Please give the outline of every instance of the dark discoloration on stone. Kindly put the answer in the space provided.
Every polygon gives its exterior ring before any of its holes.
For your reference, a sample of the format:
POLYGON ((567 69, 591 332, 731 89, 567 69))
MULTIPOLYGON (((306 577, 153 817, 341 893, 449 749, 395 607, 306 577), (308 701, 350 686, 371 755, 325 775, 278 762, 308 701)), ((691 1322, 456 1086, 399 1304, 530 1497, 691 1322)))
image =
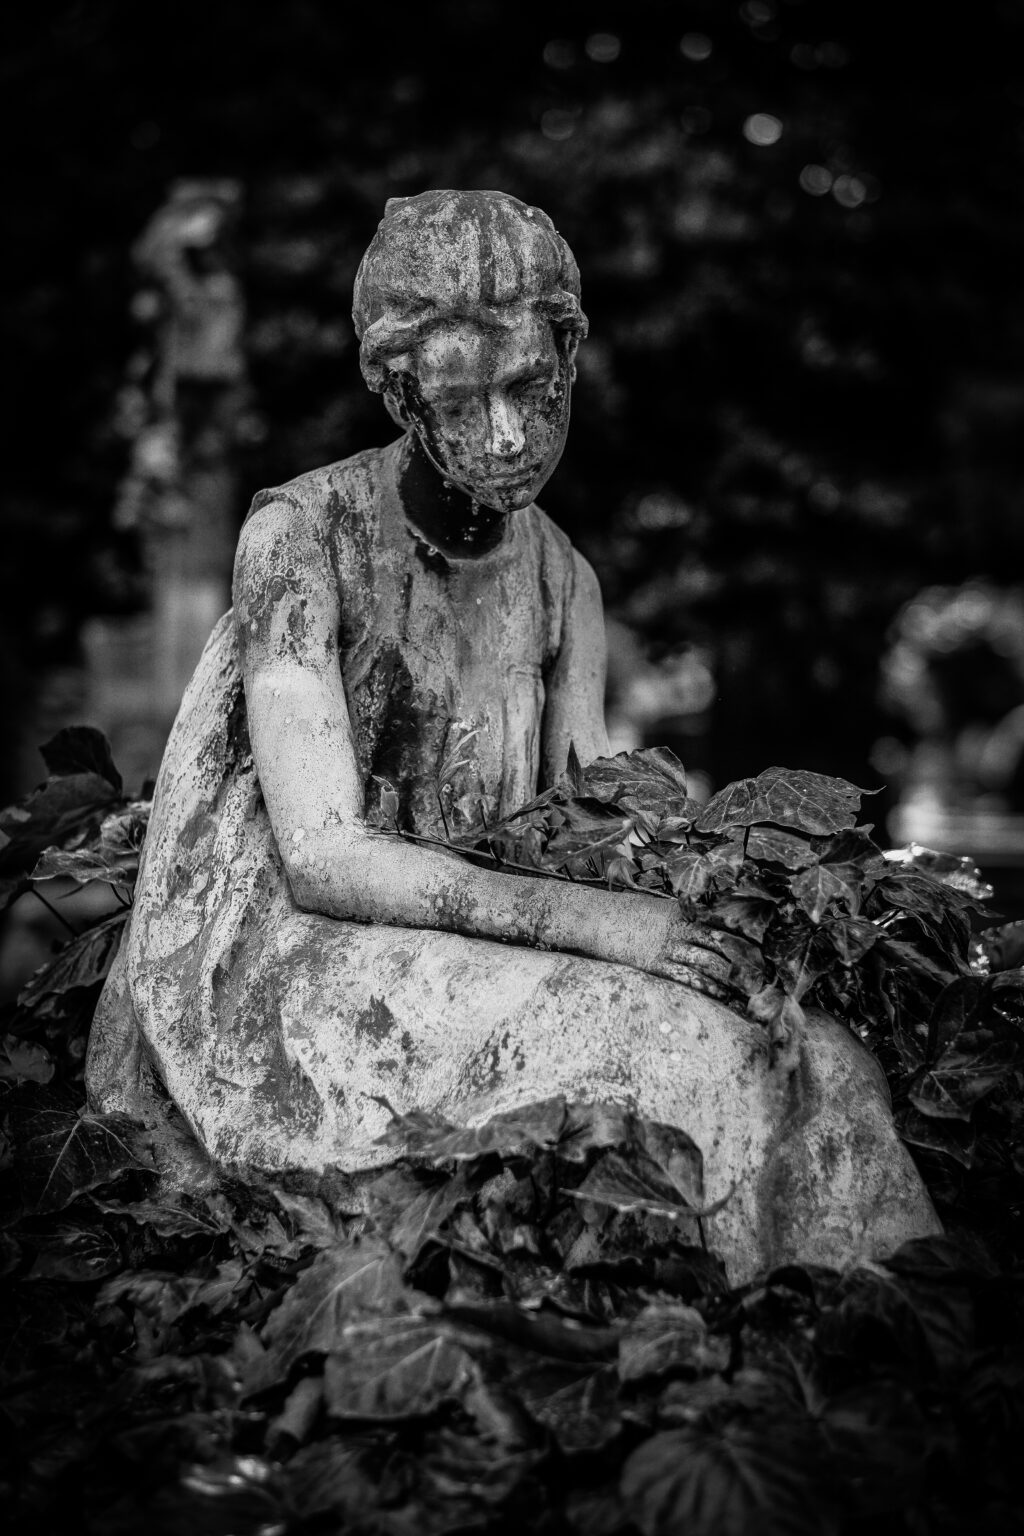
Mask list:
POLYGON ((399 792, 398 826, 407 830, 415 830, 413 800, 418 782, 422 775, 423 741, 443 730, 443 714, 436 696, 423 694, 416 686, 400 646, 393 642, 384 644, 379 648, 372 676, 372 688, 387 700, 387 709, 374 709, 373 714, 382 721, 368 766, 366 782, 367 805, 371 805, 378 790, 373 776, 388 780, 399 792))
POLYGON ((444 555, 438 550, 428 545, 425 539, 417 538, 414 551, 415 557, 425 570, 442 579, 447 578, 450 574, 450 566, 444 555))
POLYGON ((379 1045, 389 1040, 398 1026, 398 1022, 383 997, 371 996, 368 1006, 353 1017, 352 1028, 357 1035, 369 1037, 374 1043, 379 1045))

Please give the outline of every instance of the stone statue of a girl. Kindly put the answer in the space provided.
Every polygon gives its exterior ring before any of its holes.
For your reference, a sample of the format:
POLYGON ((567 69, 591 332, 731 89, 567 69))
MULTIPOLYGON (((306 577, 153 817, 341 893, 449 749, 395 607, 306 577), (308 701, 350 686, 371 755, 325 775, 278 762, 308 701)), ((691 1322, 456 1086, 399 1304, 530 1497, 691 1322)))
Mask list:
POLYGON ((925 1192, 892 1126, 883 1078, 866 1050, 840 1025, 821 1019, 793 1072, 770 1069, 764 1029, 694 986, 723 963, 669 901, 481 869, 438 847, 379 834, 364 818, 387 784, 397 791, 399 828, 444 838, 441 804, 475 806, 488 822, 514 811, 564 770, 570 742, 584 762, 608 751, 603 719, 604 645, 600 592, 592 570, 534 503, 563 452, 577 346, 586 333, 575 259, 545 214, 499 192, 437 191, 391 202, 356 276, 354 316, 364 375, 403 432, 396 440, 258 494, 238 544, 232 609, 217 626, 187 692, 163 761, 130 930, 101 1002, 87 1067, 93 1106, 180 1120, 216 1162, 235 1166, 364 1169, 397 1154, 377 1144, 393 1107, 436 1111, 466 1123, 556 1093, 577 1101, 614 1100, 688 1131, 704 1154, 706 1200, 735 1191, 708 1229, 736 1279, 787 1257, 834 1262, 938 1229, 925 1192))

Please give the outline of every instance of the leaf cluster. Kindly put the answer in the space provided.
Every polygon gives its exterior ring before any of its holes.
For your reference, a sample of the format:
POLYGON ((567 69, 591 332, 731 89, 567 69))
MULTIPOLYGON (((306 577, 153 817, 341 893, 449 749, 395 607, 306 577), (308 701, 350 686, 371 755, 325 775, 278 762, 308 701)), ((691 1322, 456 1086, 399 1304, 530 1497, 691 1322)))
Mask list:
POLYGON ((871 1521, 897 1533, 1003 1529, 1017 1507, 1013 1468, 1024 1398, 1014 1286, 978 1253, 945 1239, 910 1242, 884 1263, 841 1272, 792 1264, 735 1289, 701 1239, 699 1154, 685 1135, 607 1105, 579 1107, 555 1098, 468 1128, 420 1113, 395 1119, 389 1139, 402 1154, 392 1166, 362 1176, 271 1180, 253 1174, 186 1197, 160 1190, 143 1133, 124 1120, 37 1107, 16 1138, 31 1178, 4 1245, 11 1300, 3 1318, 6 1487, 15 1530, 296 1533, 344 1529, 363 1536, 534 1530, 585 1535, 862 1532, 871 1521))
POLYGON ((668 749, 646 749, 581 765, 572 749, 561 781, 506 819, 448 843, 459 851, 506 869, 675 899, 687 920, 729 958, 729 999, 765 1026, 774 1060, 791 1066, 818 1009, 843 1021, 870 1046, 887 1072, 901 1131, 911 1145, 970 1165, 978 1153, 975 1112, 983 1101, 1018 1101, 1024 1052, 1024 947, 1012 926, 975 931, 994 921, 983 904, 990 893, 969 860, 918 848, 885 852, 857 822, 863 791, 839 777, 775 767, 725 787, 702 806, 688 796, 685 770, 668 749))
POLYGON ((104 734, 92 727, 76 726, 63 729, 40 749, 50 773, 46 781, 17 803, 0 811, 0 913, 28 892, 37 897, 72 936, 22 988, 12 1023, 0 1046, 0 1081, 49 1081, 56 1075, 65 1080, 81 1074, 89 1028, 99 991, 115 957, 130 905, 149 818, 150 800, 145 791, 137 800, 128 799, 104 734), (106 887, 109 899, 85 907, 76 903, 74 923, 61 911, 65 900, 85 886, 106 887))
MULTIPOLYGON (((6 1494, 17 1530, 308 1533, 541 1532, 658 1536, 663 1532, 861 1532, 869 1522, 897 1532, 1004 1529, 1020 1508, 1011 1470, 1024 1407, 1017 1290, 975 1243, 931 1240, 908 1245, 884 1264, 840 1273, 796 1264, 735 1289, 705 1242, 701 1153, 684 1132, 616 1108, 545 1101, 467 1128, 418 1112, 396 1117, 387 1138, 397 1161, 377 1174, 227 1178, 186 1196, 162 1184, 146 1134, 123 1117, 88 1114, 52 1038, 77 997, 80 1042, 123 915, 97 922, 29 983, 5 1046, 0 1181, 0 1264, 9 1292, 0 1322, 6 1494)), ((731 788, 702 809, 686 799, 678 763, 662 752, 570 768, 564 783, 463 851, 564 878, 592 878, 641 887, 681 900, 689 916, 750 947, 736 956, 764 977, 750 1004, 774 983, 794 1008, 837 979, 890 1002, 863 1030, 896 1084, 903 1127, 937 1190, 954 1165, 973 1211, 981 1179, 1004 1215, 1019 1200, 1024 1124, 1014 1044, 1021 1025, 1020 940, 1012 925, 967 942, 965 901, 980 895, 967 868, 919 850, 894 865, 853 824, 857 791, 780 770, 731 788), (855 918, 878 932, 859 954, 854 943, 807 982, 777 934, 805 923, 814 934, 855 918), (944 1150, 936 1172, 921 1124, 944 1150), (951 1165, 942 1137, 959 1137, 960 1161, 951 1165)), ((21 847, 23 878, 130 880, 147 807, 122 801, 111 773, 99 802, 67 785, 28 811, 39 848, 21 847)), ((80 751, 51 762, 57 781, 84 772, 80 751)))

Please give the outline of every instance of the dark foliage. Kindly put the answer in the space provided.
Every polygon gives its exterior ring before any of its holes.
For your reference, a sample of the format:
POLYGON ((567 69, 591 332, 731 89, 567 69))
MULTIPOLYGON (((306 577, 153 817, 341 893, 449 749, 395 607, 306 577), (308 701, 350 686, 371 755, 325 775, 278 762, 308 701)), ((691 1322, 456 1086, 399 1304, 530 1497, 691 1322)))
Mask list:
POLYGON ((93 1118, 105 1132, 59 1216, 27 1211, 5 1236, 10 1297, 4 1313, 6 1487, 17 1530, 180 1533, 449 1532, 710 1533, 855 1533, 874 1527, 899 1533, 1013 1530, 1020 1514, 1015 1455, 1024 1404, 1018 1286, 972 1243, 946 1238, 908 1243, 883 1264, 839 1272, 793 1265, 734 1290, 701 1240, 701 1223, 671 1165, 674 1135, 614 1108, 546 1102, 471 1132, 418 1117, 416 1150, 382 1173, 362 1176, 341 1202, 325 1187, 276 1186, 255 1176, 203 1196, 173 1200, 154 1186, 144 1142, 93 1118), (619 1170, 651 1167, 658 1195, 623 1198, 619 1170))
MULTIPOLYGON (((862 999, 890 996, 889 1033, 876 1011, 866 1029, 907 1112, 936 1135, 911 1134, 951 1235, 907 1244, 885 1261, 842 1271, 793 1264, 734 1289, 704 1238, 700 1152, 683 1130, 645 1120, 616 1106, 541 1101, 469 1129, 420 1112, 396 1117, 386 1138, 399 1161, 377 1173, 267 1176, 246 1169, 185 1195, 163 1182, 146 1132, 123 1117, 84 1111, 79 1066, 96 984, 83 985, 75 950, 110 918, 78 937, 26 990, 5 1042, 0 1257, 7 1293, 0 1319, 3 1486, 13 1531, 295 1536, 345 1529, 359 1536, 428 1536, 432 1532, 671 1536, 676 1532, 928 1536, 1024 1529, 1016 1450, 1024 1421, 1021 1285, 1020 974, 972 970, 962 887, 976 884, 961 862, 918 856, 931 870, 887 862, 853 823, 859 794, 843 782, 775 769, 694 807, 672 754, 655 752, 570 769, 561 787, 489 835, 498 849, 533 824, 537 862, 604 859, 603 878, 622 879, 615 858, 666 882, 688 837, 705 860, 743 831, 747 853, 718 862, 687 910, 749 929, 753 899, 772 907, 751 945, 770 951, 771 924, 799 912, 819 930, 846 918, 854 891, 874 930, 904 936, 829 951, 815 978, 859 982, 866 958, 887 941, 889 987, 865 983, 862 999), (760 860, 761 895, 737 895, 748 859, 760 860), (836 884, 800 885, 807 871, 832 864, 846 871, 836 884), (608 822, 619 823, 620 853, 607 844, 608 822)), ((76 876, 128 884, 125 846, 139 849, 145 804, 118 802, 98 828, 64 821, 57 796, 53 827, 73 848, 49 847, 29 877, 76 876)), ((1012 931, 987 930, 974 942, 974 961, 1016 958, 1012 931)), ((81 764, 50 750, 47 763, 72 778, 81 764)))

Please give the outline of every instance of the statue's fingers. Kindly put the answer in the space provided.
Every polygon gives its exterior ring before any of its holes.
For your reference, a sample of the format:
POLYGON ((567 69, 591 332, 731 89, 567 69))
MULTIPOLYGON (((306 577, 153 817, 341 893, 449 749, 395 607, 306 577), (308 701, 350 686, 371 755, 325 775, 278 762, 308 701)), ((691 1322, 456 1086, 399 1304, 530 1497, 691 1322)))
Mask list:
POLYGON ((678 979, 680 983, 702 994, 720 1001, 729 1002, 735 997, 734 990, 700 969, 681 966, 678 979))
POLYGON ((697 970, 723 982, 728 982, 733 958, 716 949, 699 943, 688 942, 675 948, 674 957, 684 967, 697 970))

